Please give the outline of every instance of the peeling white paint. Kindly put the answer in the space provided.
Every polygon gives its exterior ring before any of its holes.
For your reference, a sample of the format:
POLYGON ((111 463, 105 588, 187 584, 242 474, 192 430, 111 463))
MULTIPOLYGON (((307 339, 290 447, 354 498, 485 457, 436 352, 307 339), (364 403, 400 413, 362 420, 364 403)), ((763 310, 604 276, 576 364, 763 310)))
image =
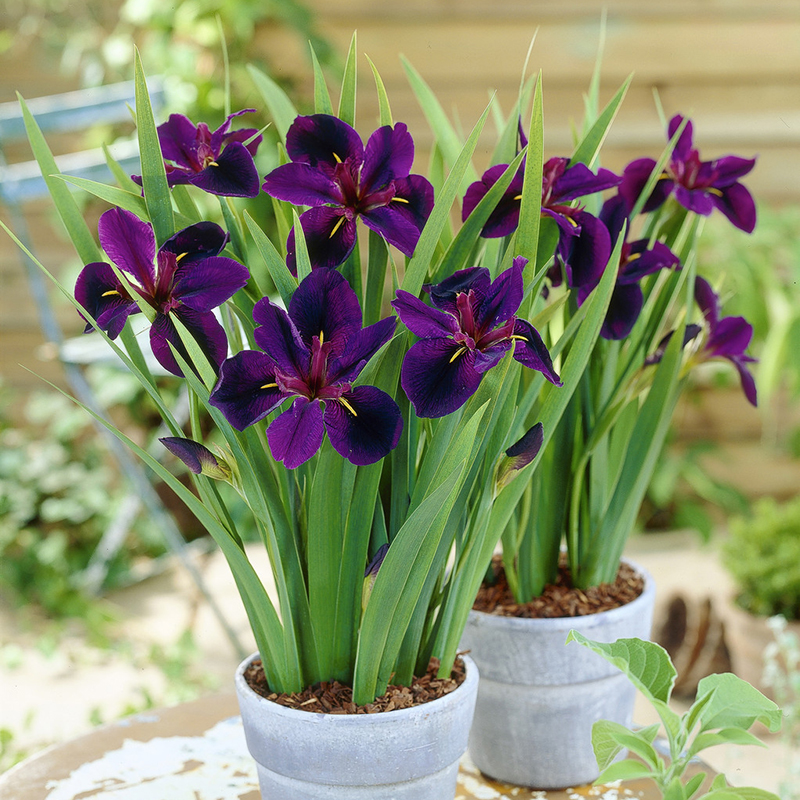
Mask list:
POLYGON ((460 781, 461 787, 477 800, 501 800, 504 796, 496 790, 490 787, 485 785, 480 781, 474 777, 467 775, 462 775, 460 781))
POLYGON ((101 800, 150 800, 160 797, 175 800, 212 800, 233 799, 258 788, 255 765, 247 750, 240 718, 234 717, 217 724, 201 736, 158 737, 145 742, 126 739, 121 747, 75 769, 67 779, 49 781, 47 800, 72 800, 77 796, 101 800))

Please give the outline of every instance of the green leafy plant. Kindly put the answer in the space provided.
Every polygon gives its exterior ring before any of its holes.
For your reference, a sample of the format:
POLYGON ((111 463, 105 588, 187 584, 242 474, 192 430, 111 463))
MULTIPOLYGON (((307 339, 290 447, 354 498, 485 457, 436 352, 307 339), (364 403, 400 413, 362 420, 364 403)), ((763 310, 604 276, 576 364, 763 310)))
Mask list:
POLYGON ((722 550, 723 563, 733 577, 738 589, 737 602, 744 609, 759 616, 783 615, 789 619, 800 619, 800 497, 782 503, 772 498, 762 498, 755 503, 751 514, 730 519, 730 534, 722 550))
POLYGON ((774 794, 757 788, 730 786, 722 773, 716 776, 708 789, 703 790, 706 773, 701 772, 688 779, 684 777, 691 760, 707 748, 722 744, 765 746, 749 729, 758 721, 774 732, 780 728, 782 713, 776 705, 745 681, 730 673, 709 675, 700 681, 695 702, 682 716, 668 707, 677 673, 666 651, 657 644, 637 639, 620 639, 612 643, 596 642, 573 630, 566 639, 567 643, 574 641, 588 648, 622 671, 653 707, 662 721, 633 732, 619 723, 603 720, 595 723, 592 730, 592 743, 601 773, 596 782, 652 778, 666 800, 777 800, 774 794), (664 759, 653 744, 662 727, 668 743, 669 759, 664 759), (615 760, 626 749, 639 757, 615 760))
MULTIPOLYGON (((124 497, 125 491, 97 439, 92 434, 90 421, 84 413, 62 395, 49 391, 40 391, 28 397, 25 408, 27 426, 12 426, 10 420, 0 420, 0 587, 10 599, 21 605, 31 604, 56 617, 77 616, 99 620, 103 615, 81 587, 80 577, 124 497)), ((110 561, 106 585, 113 585, 123 579, 136 556, 161 554, 163 547, 148 533, 147 526, 139 526, 129 540, 129 546, 110 561)))

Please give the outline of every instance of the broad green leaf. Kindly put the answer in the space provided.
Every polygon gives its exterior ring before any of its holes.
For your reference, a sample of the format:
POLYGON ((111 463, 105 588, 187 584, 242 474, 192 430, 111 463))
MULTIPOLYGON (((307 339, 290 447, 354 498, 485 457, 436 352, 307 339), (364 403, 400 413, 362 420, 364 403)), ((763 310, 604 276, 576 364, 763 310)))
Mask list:
POLYGON ((120 188, 130 192, 140 193, 141 189, 132 179, 129 173, 123 169, 117 160, 113 158, 108 147, 102 143, 102 148, 107 165, 111 173, 117 182, 120 188))
POLYGON ((611 643, 593 641, 576 630, 570 630, 566 642, 576 641, 607 660, 611 664, 621 670, 642 693, 650 700, 657 700, 668 704, 677 673, 666 651, 656 643, 635 638, 623 638, 611 643))
POLYGON ((570 161, 570 166, 579 163, 583 163, 591 167, 596 160, 631 83, 633 75, 630 75, 607 105, 575 150, 570 161))
MULTIPOLYGON (((514 238, 514 256, 522 256, 528 259, 523 275, 526 289, 531 285, 536 266, 541 217, 543 174, 543 103, 542 80, 540 72, 534 92, 532 111, 529 127, 529 139, 520 207, 519 225, 514 238)), ((528 315, 533 299, 530 295, 519 314, 524 317, 528 315)))
POLYGON ((755 787, 748 787, 728 786, 723 789, 713 790, 702 796, 701 800, 779 800, 778 796, 768 791, 755 787))
POLYGON ((148 91, 146 80, 138 49, 135 52, 134 74, 137 130, 142 173, 142 187, 150 221, 153 227, 157 244, 161 245, 175 233, 175 227, 170 190, 168 185, 165 166, 148 91))
POLYGON ((600 768, 604 769, 609 766, 620 750, 626 748, 640 757, 652 772, 659 768, 660 759, 651 742, 639 733, 635 732, 620 724, 609 720, 600 720, 592 725, 592 745, 600 768))
POLYGON ((299 283, 311 273, 312 268, 303 229, 297 212, 293 209, 293 225, 295 237, 295 253, 299 283))
POLYGON ((685 788, 679 777, 675 776, 663 790, 663 800, 687 800, 685 788))
POLYGON ((713 691, 713 698, 703 709, 699 718, 701 732, 717 729, 736 728, 747 729, 757 721, 761 722, 773 733, 781 728, 782 712, 779 707, 751 685, 732 673, 708 675, 699 682, 697 694, 700 698, 713 691))
POLYGON ((283 143, 285 143, 287 131, 298 114, 294 105, 282 88, 268 75, 253 65, 248 65, 248 71, 269 112, 283 143))
POLYGON ((460 186, 463 177, 468 167, 489 113, 489 107, 487 106, 459 154, 451 171, 442 189, 439 193, 433 210, 426 223, 415 249, 413 256, 408 264, 403 281, 402 288, 415 296, 419 294, 430 266, 440 236, 450 216, 450 210, 460 186))
POLYGON ((685 783, 685 790, 687 798, 691 798, 700 788, 707 776, 706 772, 699 772, 685 783))
POLYGON ((338 117, 350 126, 355 128, 357 87, 357 35, 354 30, 345 64, 338 109, 338 117))
POLYGON ((371 59, 367 58, 373 73, 379 104, 380 126, 393 126, 393 119, 389 99, 384 83, 375 65, 371 59))
MULTIPOLYGON (((256 247, 264 262, 271 278, 280 295, 285 307, 288 307, 291 298, 298 285, 297 278, 291 274, 284 260, 275 248, 272 242, 255 220, 250 216, 249 212, 245 210, 244 215, 245 222, 254 240, 256 247)), ((258 284, 262 294, 266 296, 265 288, 258 284)))
POLYGON ((433 558, 448 515, 456 496, 465 465, 463 460, 408 518, 392 542, 376 579, 362 622, 359 638, 354 681, 354 703, 369 702, 384 691, 389 678, 388 672, 394 664, 408 624, 427 575, 427 567, 433 558))
POLYGON ((324 74, 315 51, 312 44, 309 44, 314 75, 314 107, 315 113, 333 115, 333 107, 324 74))
POLYGON ((724 728, 716 732, 702 733, 696 736, 691 745, 688 751, 688 755, 692 756, 697 754, 703 750, 717 745, 730 743, 740 745, 752 745, 766 747, 766 744, 756 736, 748 731, 740 728, 724 728))
POLYGON ((594 781, 595 785, 608 784, 622 780, 634 780, 652 777, 652 773, 647 766, 638 761, 631 759, 627 759, 622 761, 616 762, 602 770, 598 778, 594 781))
POLYGON ((85 264, 104 260, 102 254, 84 219, 77 202, 64 182, 55 177, 61 172, 39 127, 21 95, 17 93, 30 146, 60 217, 81 261, 85 264))
MULTIPOLYGON (((525 154, 524 149, 511 163, 496 182, 481 200, 463 224, 454 238, 437 270, 437 275, 443 278, 466 266, 471 252, 479 238, 483 227, 513 179, 525 154)), ((491 269, 493 279, 497 273, 491 269)))

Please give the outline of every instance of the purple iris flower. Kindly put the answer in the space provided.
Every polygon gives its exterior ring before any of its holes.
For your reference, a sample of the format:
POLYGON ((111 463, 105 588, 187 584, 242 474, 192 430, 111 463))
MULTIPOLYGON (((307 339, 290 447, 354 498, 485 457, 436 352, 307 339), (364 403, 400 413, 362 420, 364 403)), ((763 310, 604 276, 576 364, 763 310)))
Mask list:
MULTIPOLYGON (((623 242, 618 274, 606 316, 601 329, 601 337, 612 340, 619 340, 628 336, 640 314, 644 303, 644 298, 640 283, 641 279, 661 269, 679 268, 679 260, 665 244, 656 241, 650 249, 646 238, 632 242, 623 242)), ((604 203, 599 217, 609 231, 611 241, 617 240, 627 220, 627 208, 624 198, 618 195, 604 203)), ((583 286, 578 289, 578 305, 583 304, 595 286, 583 286)))
POLYGON ((719 298, 705 279, 698 276, 695 283, 695 299, 702 312, 708 328, 708 335, 703 348, 698 352, 698 357, 704 360, 715 358, 724 358, 732 362, 738 370, 743 391, 748 400, 753 406, 757 406, 757 393, 754 379, 747 366, 748 363, 754 363, 758 360, 744 354, 753 337, 753 328, 742 316, 720 318, 719 298))
MULTIPOLYGON (((263 138, 255 128, 246 128, 229 131, 231 119, 242 114, 251 113, 256 109, 245 109, 229 115, 219 128, 211 132, 207 124, 202 122, 195 126, 185 115, 173 114, 157 129, 169 185, 192 184, 209 193, 222 196, 253 197, 259 195, 259 174, 253 159, 263 138)), ((133 176, 133 180, 141 186, 141 176, 133 176)))
POLYGON ((523 298, 522 272, 527 260, 518 256, 511 267, 491 282, 489 269, 476 267, 458 271, 436 286, 426 286, 434 308, 408 292, 399 289, 392 305, 406 326, 421 339, 408 350, 401 369, 401 385, 419 417, 440 417, 459 409, 478 388, 484 373, 498 363, 506 352, 514 346, 514 358, 525 366, 542 372, 551 383, 561 385, 548 352, 539 334, 530 323, 515 316, 523 298))
MULTIPOLYGON (((693 147, 693 125, 688 120, 673 149, 671 160, 641 210, 648 212, 660 206, 671 193, 684 208, 707 217, 716 207, 738 228, 750 234, 756 225, 756 210, 752 195, 738 180, 753 170, 755 159, 727 156, 712 161, 701 161, 698 150, 693 147)), ((643 158, 631 162, 624 170, 620 193, 626 200, 629 213, 635 204, 656 164, 655 159, 643 158)), ((669 121, 668 138, 672 138, 685 118, 677 114, 669 121)))
MULTIPOLYGON (((559 240, 556 250, 557 259, 564 268, 569 286, 574 287, 597 284, 610 254, 611 246, 605 226, 580 206, 570 205, 576 199, 620 185, 621 178, 607 169, 599 169, 596 175, 585 164, 579 163, 569 166, 569 158, 555 157, 548 160, 543 167, 542 214, 551 217, 559 226, 559 240)), ((502 237, 510 234, 518 227, 525 165, 524 160, 513 179, 481 231, 481 235, 487 238, 502 237)), ((462 205, 462 219, 466 219, 503 173, 508 165, 496 165, 486 171, 481 179, 468 187, 462 205)), ((560 281, 560 270, 551 276, 557 285, 560 281)), ((525 144, 527 140, 520 130, 521 143, 525 144)))
MULTIPOLYGON (((156 252, 156 241, 152 226, 125 209, 114 208, 102 214, 98 226, 100 243, 114 264, 127 275, 133 290, 155 310, 156 316, 150 330, 150 342, 155 357, 166 370, 178 376, 183 374, 170 348, 170 343, 189 361, 188 354, 171 319, 178 318, 194 337, 211 363, 218 368, 228 352, 225 331, 212 312, 245 285, 249 277, 248 270, 233 259, 219 256, 229 237, 215 222, 201 222, 183 229, 169 239, 156 252)), ((128 316, 139 312, 139 307, 108 263, 95 262, 87 265, 77 278, 75 297, 112 340, 119 335, 128 316)), ((92 324, 87 324, 85 332, 92 331, 92 324)))
POLYGON ((263 419, 290 397, 296 399, 268 426, 267 437, 273 457, 293 469, 311 458, 319 449, 326 431, 335 450, 356 465, 374 464, 397 445, 403 424, 399 408, 389 395, 373 386, 351 386, 369 360, 392 337, 397 319, 389 317, 362 330, 360 307, 355 293, 341 274, 333 270, 316 270, 304 279, 293 294, 287 312, 264 297, 256 305, 252 314, 256 322, 255 341, 262 351, 244 350, 223 362, 219 380, 209 399, 239 431, 263 419))
MULTIPOLYGON (((264 179, 263 190, 273 197, 299 205, 312 206, 299 217, 313 267, 334 267, 344 262, 353 250, 356 242, 356 220, 359 216, 366 225, 408 256, 412 255, 434 202, 433 186, 423 176, 409 174, 414 158, 414 143, 404 123, 381 127, 371 135, 365 147, 357 132, 348 124, 331 115, 298 116, 287 131, 286 148, 292 161, 275 169, 264 179)), ((287 243, 287 265, 296 272, 294 230, 287 243)))

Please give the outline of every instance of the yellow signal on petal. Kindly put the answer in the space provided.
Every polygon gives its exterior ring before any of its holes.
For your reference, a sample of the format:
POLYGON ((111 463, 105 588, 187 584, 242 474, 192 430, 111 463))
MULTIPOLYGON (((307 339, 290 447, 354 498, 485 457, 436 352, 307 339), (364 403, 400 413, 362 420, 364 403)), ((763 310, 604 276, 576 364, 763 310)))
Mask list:
POLYGON ((277 383, 270 383, 260 387, 260 389, 264 389, 277 388, 277 383))
POLYGON ((467 350, 467 348, 463 346, 462 346, 455 352, 451 358, 450 357, 449 363, 453 363, 459 356, 467 350))
POLYGON ((409 204, 409 200, 406 199, 401 197, 395 197, 394 196, 393 201, 398 202, 409 204))
POLYGON ((116 290, 111 290, 102 294, 101 297, 103 297, 115 295, 119 295, 119 292, 116 290))
POLYGON ((339 229, 346 219, 344 215, 341 215, 338 220, 330 234, 328 238, 333 238, 337 231, 339 229))
POLYGON ((354 415, 352 416, 357 416, 357 413, 348 401, 344 397, 340 397, 339 400, 345 407, 348 411, 354 415))

